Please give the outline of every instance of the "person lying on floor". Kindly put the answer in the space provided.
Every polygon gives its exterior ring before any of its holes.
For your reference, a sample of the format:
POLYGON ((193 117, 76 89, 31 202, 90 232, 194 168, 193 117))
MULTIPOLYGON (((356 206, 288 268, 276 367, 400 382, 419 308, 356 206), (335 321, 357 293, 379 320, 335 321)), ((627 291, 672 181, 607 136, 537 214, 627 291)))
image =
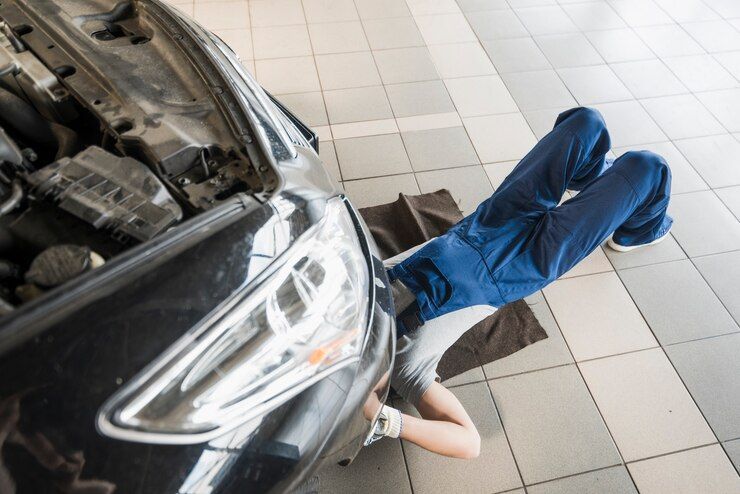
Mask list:
POLYGON ((574 108, 559 115, 552 130, 523 158, 494 193, 479 205, 475 212, 462 220, 443 235, 386 261, 397 313, 397 349, 390 384, 405 400, 416 408, 422 418, 407 415, 387 405, 383 407, 371 442, 385 436, 403 438, 435 453, 458 458, 473 458, 479 455, 480 439, 475 426, 457 398, 437 381, 436 367, 445 351, 470 328, 505 304, 525 297, 543 288, 569 270, 606 240, 609 247, 622 252, 657 243, 666 237, 674 221, 666 212, 670 197, 671 172, 662 156, 646 151, 627 152, 612 162, 604 157, 610 149, 610 138, 601 114, 591 108, 574 108), (559 205, 566 190, 579 191, 574 197, 559 205))

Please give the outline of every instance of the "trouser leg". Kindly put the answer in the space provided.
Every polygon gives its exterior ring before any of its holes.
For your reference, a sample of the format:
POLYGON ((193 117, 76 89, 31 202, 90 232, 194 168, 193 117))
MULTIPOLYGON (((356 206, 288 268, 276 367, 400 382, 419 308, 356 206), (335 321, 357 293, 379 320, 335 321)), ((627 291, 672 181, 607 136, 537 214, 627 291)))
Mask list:
POLYGON ((509 302, 526 296, 542 288, 559 277, 588 255, 613 233, 617 241, 626 245, 645 244, 661 236, 671 227, 672 219, 666 213, 670 195, 671 173, 663 158, 651 152, 627 152, 616 160, 612 166, 588 185, 576 197, 549 211, 543 216, 522 252, 510 263, 493 274, 504 301, 509 302))

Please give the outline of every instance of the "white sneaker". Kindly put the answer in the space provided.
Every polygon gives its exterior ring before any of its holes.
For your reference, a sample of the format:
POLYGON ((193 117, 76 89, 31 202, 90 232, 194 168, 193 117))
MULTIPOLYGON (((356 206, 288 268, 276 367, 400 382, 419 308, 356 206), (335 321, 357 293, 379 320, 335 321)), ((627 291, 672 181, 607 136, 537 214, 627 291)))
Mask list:
POLYGON ((670 231, 670 227, 663 235, 648 243, 631 246, 627 246, 621 245, 615 242, 611 236, 607 241, 607 245, 612 249, 619 252, 628 252, 640 248, 657 244, 663 241, 668 235, 670 231))

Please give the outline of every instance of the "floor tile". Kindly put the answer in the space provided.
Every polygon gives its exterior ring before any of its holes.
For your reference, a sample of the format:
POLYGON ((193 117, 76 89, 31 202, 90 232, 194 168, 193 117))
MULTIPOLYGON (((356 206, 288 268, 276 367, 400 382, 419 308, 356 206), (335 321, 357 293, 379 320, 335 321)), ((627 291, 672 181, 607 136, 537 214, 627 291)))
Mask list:
POLYGON ((417 16, 415 18, 417 24, 425 41, 428 45, 450 43, 471 42, 476 41, 475 33, 472 30, 463 14, 458 13, 456 14, 449 14, 417 16))
POLYGON ((576 360, 579 361, 658 346, 656 341, 627 291, 615 273, 603 273, 574 278, 557 280, 544 289, 544 293, 562 332, 576 360))
POLYGON ((718 53, 712 54, 713 58, 721 64, 736 78, 740 77, 740 51, 733 51, 735 52, 718 53))
POLYGON ((497 189, 518 163, 518 160, 509 161, 494 163, 484 164, 484 168, 494 189, 497 189))
POLYGON ((333 141, 321 141, 319 149, 319 155, 324 165, 329 171, 333 178, 339 183, 342 179, 334 146, 333 141))
POLYGON ((607 63, 612 63, 652 59, 656 56, 635 33, 630 29, 617 29, 613 30, 586 32, 585 34, 592 44, 607 63))
POLYGON ((626 25, 620 16, 611 8, 607 2, 590 2, 574 4, 564 5, 563 8, 576 25, 582 30, 601 30, 614 29, 626 27, 626 25))
POLYGON ((244 0, 239 0, 235 1, 229 1, 209 3, 195 3, 193 16, 196 21, 208 29, 212 30, 241 29, 250 27, 248 2, 244 0))
POLYGON ((457 0, 458 5, 463 12, 473 12, 485 10, 509 9, 509 6, 506 0, 457 0))
POLYGON ((464 215, 469 215, 475 210, 479 203, 488 198, 494 192, 481 165, 469 167, 439 170, 416 173, 416 178, 422 193, 430 193, 442 189, 448 189, 464 215))
POLYGON ((493 380, 489 382, 513 451, 526 484, 544 481, 589 470, 618 464, 620 459, 603 422, 576 368, 571 365, 493 380))
POLYGON ((397 118, 396 121, 399 131, 404 132, 449 128, 454 127, 458 127, 463 125, 462 120, 455 110, 450 112, 438 113, 397 118))
POLYGON ((603 114, 609 131, 613 147, 622 147, 655 142, 660 142, 669 140, 638 102, 630 101, 593 105, 603 114))
POLYGON ((407 473, 400 440, 386 438, 375 443, 369 447, 363 448, 353 462, 345 467, 335 464, 328 465, 318 472, 320 492, 358 492, 358 487, 361 486, 361 492, 390 492, 411 494, 411 487, 407 473))
POLYGON ((727 22, 722 20, 682 24, 682 26, 708 53, 737 50, 740 49, 740 33, 732 26, 727 22))
POLYGON ((338 124, 331 125, 331 132, 334 140, 349 138, 371 136, 376 135, 393 134, 399 131, 395 118, 338 124))
POLYGON ((732 441, 729 441, 723 444, 723 446, 727 454, 734 465, 736 470, 740 471, 740 439, 732 441))
POLYGON ((597 65, 593 66, 558 69, 558 73, 567 87, 580 105, 587 105, 633 99, 631 93, 619 80, 607 65, 597 65))
POLYGON ((507 39, 491 41, 485 41, 482 43, 491 60, 499 73, 503 73, 529 71, 548 69, 552 67, 531 37, 525 38, 507 39))
POLYGON ((394 118, 383 86, 372 86, 370 87, 344 89, 323 92, 329 118, 332 124, 394 118))
POLYGON ((477 156, 464 127, 454 127, 450 128, 435 129, 402 133, 402 137, 414 171, 424 171, 444 168, 478 164, 477 156))
POLYGON ((521 486, 521 482, 499 418, 491 398, 490 393, 486 393, 487 383, 475 383, 451 389, 469 413, 481 437, 481 453, 478 458, 471 460, 460 460, 442 457, 426 451, 405 441, 404 446, 406 458, 414 492, 449 492, 464 493, 497 492, 521 486))
POLYGON ((505 358, 491 362, 483 366, 486 377, 489 379, 573 363, 572 357, 549 307, 541 291, 525 299, 535 316, 547 333, 548 338, 531 345, 505 358))
POLYGON ((740 131, 740 89, 723 90, 707 92, 697 94, 697 97, 722 124, 729 132, 736 132, 740 131))
POLYGON ((261 85, 274 95, 289 93, 311 92, 320 90, 320 85, 313 57, 298 57, 256 61, 256 76, 261 85), (291 77, 285 77, 286 73, 291 73, 291 77))
POLYGON ((526 112, 523 114, 538 139, 542 138, 552 130, 559 114, 570 109, 570 107, 557 108, 526 112))
POLYGON ((454 0, 406 0, 414 16, 441 14, 459 13, 460 9, 454 0))
POLYGON ((698 44, 684 31, 677 25, 661 25, 659 26, 642 27, 634 29, 637 33, 648 46, 660 57, 666 57, 699 54, 704 53, 703 48, 698 44))
POLYGON ((737 355, 740 350, 740 333, 675 345, 666 348, 667 353, 690 392, 720 441, 734 439, 740 437, 740 379, 740 360, 737 355))
POLYGON ((320 91, 315 92, 280 95, 278 99, 294 113, 305 123, 310 126, 322 126, 328 124, 327 112, 324 103, 324 99, 320 91))
POLYGON ((515 10, 515 12, 532 36, 574 32, 578 31, 577 27, 563 10, 560 6, 545 6, 541 7, 520 8, 515 10))
POLYGON ((601 247, 597 247, 596 249, 567 272, 560 277, 563 279, 586 275, 613 271, 612 266, 601 247))
POLYGON ((318 137, 320 142, 329 141, 334 139, 332 131, 329 125, 323 126, 315 126, 311 129, 318 137))
POLYGON ((317 24, 309 24, 308 26, 314 53, 319 54, 326 54, 352 52, 368 50, 369 46, 362 25, 359 21, 342 22, 317 24))
POLYGON ((660 155, 665 159, 669 166, 672 174, 671 189, 671 194, 676 194, 701 190, 705 190, 709 188, 705 182, 675 145, 669 142, 638 145, 631 148, 617 148, 612 151, 618 156, 630 150, 648 150, 660 155))
POLYGON ((252 0, 249 5, 251 24, 256 27, 300 24, 305 22, 303 7, 300 0, 252 0))
POLYGON ((412 171, 401 137, 397 134, 364 137, 349 139, 342 139, 334 141, 340 166, 344 180, 403 173, 412 171))
POLYGON ((304 8, 307 22, 314 23, 350 21, 359 19, 353 0, 303 0, 304 8))
POLYGON ((672 236, 670 236, 659 244, 643 249, 637 249, 626 253, 615 251, 604 244, 604 250, 612 265, 618 270, 658 263, 685 259, 686 256, 681 248, 672 236))
POLYGON ((403 175, 398 175, 359 180, 345 181, 343 185, 350 199, 355 206, 360 208, 389 203, 395 201, 400 193, 409 195, 420 194, 419 189, 413 174, 405 174, 403 175))
POLYGON ((651 0, 611 0, 609 3, 621 18, 631 27, 638 27, 663 24, 672 24, 673 20, 656 4, 651 0))
POLYGON ((701 0, 655 0, 656 3, 677 22, 695 22, 709 20, 719 19, 718 14, 711 9, 701 0))
POLYGON ((661 60, 647 60, 613 64, 609 65, 636 98, 647 98, 688 93, 689 91, 661 60))
POLYGON ((719 134, 724 132, 724 128, 704 107, 693 95, 675 95, 641 100, 642 104, 670 139, 681 139, 693 137, 719 134))
POLYGON ((482 75, 495 74, 496 70, 480 44, 476 43, 461 43, 429 46, 429 50, 432 58, 441 76, 445 78, 469 77, 482 75))
POLYGON ((623 270, 618 274, 652 330, 662 345, 666 345, 695 339, 724 334, 740 330, 730 315, 689 259, 623 270))
POLYGON ((692 55, 694 56, 666 58, 664 61, 669 68, 673 71, 688 89, 694 92, 707 91, 732 88, 738 86, 737 80, 718 63, 715 59, 708 55, 692 55))
POLYGON ((459 114, 463 117, 468 117, 485 115, 518 112, 517 106, 500 77, 493 74, 493 76, 475 77, 452 79, 445 80, 445 84, 459 114))
POLYGON ((479 366, 471 369, 451 378, 441 382, 444 386, 450 388, 476 382, 481 382, 485 380, 485 376, 481 367, 479 366))
POLYGON ((712 445, 703 448, 695 449, 631 464, 628 467, 634 481, 641 494, 694 494, 701 493, 724 494, 733 494, 740 491, 740 478, 719 445, 712 445))
POLYGON ((504 74, 502 77, 513 97, 522 111, 537 110, 558 107, 569 107, 576 106, 576 102, 571 95, 554 70, 504 74))
POLYGON ((292 26, 258 27, 252 28, 252 34, 255 59, 264 59, 307 56, 312 54, 311 42, 309 38, 308 31, 305 25, 296 25, 292 26))
POLYGON ((442 81, 427 81, 393 85, 386 86, 387 94, 396 117, 403 117, 417 115, 441 113, 454 111, 454 106, 450 98, 442 81))
POLYGON ((372 56, 369 52, 358 52, 355 53, 316 55, 315 57, 321 83, 324 90, 380 85, 381 81, 372 56))
POLYGON ((674 196, 669 206, 669 213, 676 219, 672 229, 673 236, 690 257, 706 255, 740 249, 740 225, 733 215, 711 191, 700 191, 674 196))
POLYGON ((715 191, 722 201, 740 221, 740 186, 736 186, 715 190, 715 191))
POLYGON ((733 0, 707 0, 707 4, 718 13, 722 16, 726 18, 740 18, 740 6, 733 0))
POLYGON ((465 126, 482 162, 489 163, 520 159, 536 144, 536 140, 524 118, 518 113, 467 118, 463 119, 465 126))
POLYGON ((394 84, 438 79, 439 75, 430 56, 429 50, 425 47, 412 47, 378 51, 374 52, 374 55, 381 78, 384 84, 394 84))
POLYGON ((368 40, 373 50, 419 46, 424 46, 424 41, 412 17, 398 17, 385 19, 365 20, 363 23, 368 40))
POLYGON ((232 49, 242 61, 254 59, 254 54, 252 40, 251 30, 247 29, 226 29, 213 32, 232 49))
POLYGON ((714 442, 714 435, 691 398, 669 361, 660 348, 646 351, 620 355, 579 364, 585 380, 625 461, 632 461, 714 442))
POLYGON ((740 142, 728 134, 675 141, 676 145, 710 187, 723 187, 740 184, 740 142))
POLYGON ((556 5, 559 3, 565 3, 554 0, 507 0, 511 8, 520 8, 542 6, 547 6, 556 5))
POLYGON ((470 25, 480 40, 487 40, 508 38, 527 37, 529 33, 512 10, 486 10, 467 13, 466 16, 470 25))
POLYGON ((361 19, 374 19, 411 16, 411 12, 409 10, 405 0, 354 0, 361 19))
POLYGON ((638 494, 625 467, 620 465, 597 471, 582 474, 528 487, 527 490, 529 494, 570 494, 574 493, 583 494, 638 494))
POLYGON ((536 37, 536 40, 539 46, 552 65, 556 68, 584 66, 589 65, 597 65, 603 63, 602 58, 585 36, 581 33, 567 33, 536 37))

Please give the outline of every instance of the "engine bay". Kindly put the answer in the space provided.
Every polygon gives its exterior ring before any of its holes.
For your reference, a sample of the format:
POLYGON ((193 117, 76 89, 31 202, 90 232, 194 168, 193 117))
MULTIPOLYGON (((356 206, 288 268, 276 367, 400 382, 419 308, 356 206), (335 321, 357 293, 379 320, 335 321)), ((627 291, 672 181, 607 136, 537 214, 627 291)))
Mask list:
POLYGON ((192 39, 182 35, 158 4, 134 1, 73 0, 53 3, 41 0, 30 5, 8 1, 0 5, 0 316, 87 271, 94 269, 132 246, 145 242, 240 192, 257 196, 269 194, 277 182, 273 169, 262 162, 249 126, 216 72, 208 70, 207 58, 192 39))

